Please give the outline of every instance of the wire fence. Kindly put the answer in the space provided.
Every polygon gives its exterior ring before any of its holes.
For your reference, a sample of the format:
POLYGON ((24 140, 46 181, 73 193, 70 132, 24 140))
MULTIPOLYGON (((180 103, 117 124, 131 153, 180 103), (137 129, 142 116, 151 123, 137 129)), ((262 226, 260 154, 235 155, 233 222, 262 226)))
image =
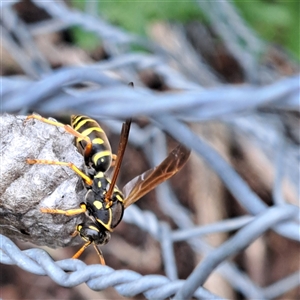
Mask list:
POLYGON ((157 187, 156 194, 161 209, 177 227, 175 231, 167 222, 159 220, 153 212, 140 210, 137 206, 127 208, 123 220, 134 225, 147 232, 160 244, 165 275, 142 275, 130 270, 115 270, 107 266, 87 265, 81 261, 69 259, 55 262, 44 250, 38 249, 21 250, 8 238, 1 234, 1 263, 16 266, 38 275, 47 275, 59 285, 66 287, 73 287, 85 282, 91 289, 98 291, 113 286, 120 295, 131 297, 143 293, 147 299, 165 299, 172 296, 176 299, 188 299, 193 296, 202 299, 221 299, 217 295, 201 286, 214 271, 220 274, 233 289, 248 299, 274 299, 300 286, 299 270, 264 287, 260 286, 230 258, 249 246, 259 237, 271 229, 284 238, 299 242, 299 148, 297 144, 287 141, 285 124, 277 115, 299 111, 299 75, 282 78, 273 72, 267 72, 266 65, 260 65, 259 56, 267 46, 247 26, 229 2, 215 3, 207 1, 197 1, 228 49, 242 67, 247 84, 241 85, 224 85, 209 69, 205 69, 210 78, 214 78, 214 88, 205 88, 199 79, 182 75, 181 70, 174 70, 168 62, 177 56, 155 43, 124 31, 99 17, 69 8, 61 1, 31 1, 34 5, 48 13, 49 19, 27 25, 19 18, 13 2, 1 2, 1 29, 3 46, 14 58, 27 76, 6 76, 1 78, 1 112, 22 115, 34 110, 45 116, 71 112, 83 114, 100 119, 115 133, 119 132, 121 118, 145 116, 152 123, 142 128, 134 125, 130 134, 130 144, 143 150, 152 167, 159 163, 167 156, 167 137, 158 127, 199 155, 218 176, 246 213, 242 216, 200 226, 193 221, 190 213, 179 201, 170 184, 165 183, 157 187), (257 143, 270 160, 275 170, 271 205, 267 205, 222 155, 198 134, 187 122, 217 121, 225 122, 237 135, 247 135, 251 141, 257 143), (37 46, 34 38, 68 28, 75 25, 94 33, 101 39, 111 59, 81 66, 63 67, 53 71, 49 63, 37 46), (179 241, 186 241, 196 254, 204 256, 186 280, 179 280, 174 244, 179 241), (142 85, 139 75, 144 70, 150 70, 159 75, 170 89, 177 89, 175 93, 157 93, 142 85), (213 247, 203 236, 208 234, 237 231, 218 247, 213 247), (283 183, 286 177, 290 182, 296 201, 287 201, 283 183), (152 54, 142 54, 131 50, 131 45, 138 45, 152 54), (74 86, 88 82, 92 85, 88 89, 79 89, 74 86), (135 82, 135 90, 126 86, 129 81, 135 82), (269 122, 265 122, 264 112, 268 112, 269 122))

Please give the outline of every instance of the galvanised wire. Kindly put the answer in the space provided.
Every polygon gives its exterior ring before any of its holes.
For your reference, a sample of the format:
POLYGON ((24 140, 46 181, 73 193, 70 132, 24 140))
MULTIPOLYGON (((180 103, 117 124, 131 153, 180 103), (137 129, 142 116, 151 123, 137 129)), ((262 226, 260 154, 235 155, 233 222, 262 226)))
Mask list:
MULTIPOLYGON (((20 267, 26 270, 39 275, 48 275, 59 284, 70 287, 86 281, 89 286, 93 289, 101 289, 119 284, 122 278, 127 278, 129 282, 138 278, 135 272, 130 273, 120 271, 116 271, 111 274, 107 270, 106 265, 103 272, 101 268, 104 266, 99 266, 99 271, 96 266, 86 266, 82 261, 69 259, 63 261, 55 262, 51 259, 45 251, 40 249, 33 249, 21 251, 6 237, 1 236, 1 262, 8 264, 16 264, 20 267), (60 267, 65 271, 79 271, 68 279, 66 277, 56 265, 60 267), (98 283, 97 287, 89 285, 89 281, 93 282, 91 278, 95 278, 98 283), (88 282, 86 272, 90 276, 88 282), (99 279, 100 274, 105 277, 99 279), (80 271, 88 269, 85 273, 80 271), (46 270, 44 272, 41 267, 46 270), (98 271, 94 272, 95 268, 98 271)), ((293 207, 285 205, 285 207, 280 206, 272 208, 262 215, 258 218, 253 221, 249 229, 244 228, 250 232, 249 236, 242 231, 237 234, 242 235, 243 238, 235 238, 234 242, 238 242, 240 247, 243 242, 245 246, 249 244, 249 238, 253 240, 253 234, 259 234, 259 230, 266 230, 270 222, 274 222, 274 217, 285 218, 291 218, 296 212, 293 207), (273 215, 273 218, 266 218, 265 214, 273 215), (254 226, 258 226, 258 229, 253 229, 254 226)), ((279 280, 278 285, 284 287, 284 291, 287 288, 286 283, 291 289, 300 284, 298 273, 292 275, 285 279, 284 284, 279 280)), ((228 247, 230 251, 236 251, 231 242, 227 241, 224 247, 228 247)), ((219 252, 215 259, 219 259, 221 255, 223 256, 225 252, 218 250, 222 247, 215 249, 219 252)), ((155 293, 155 299, 159 298, 158 292, 162 288, 160 284, 158 289, 155 293)), ((253 293, 253 288, 250 294, 262 297, 263 293, 253 293)), ((123 286, 122 295, 129 295, 125 287, 123 286)), ((272 284, 277 290, 276 296, 280 295, 280 288, 278 292, 277 284, 272 284)), ((206 258, 206 262, 212 263, 217 261, 206 258)), ((268 293, 272 293, 272 288, 264 288, 268 293)), ((158 276, 155 280, 157 284, 161 277, 158 276)), ((164 277, 160 283, 163 284, 166 282, 164 277)), ((132 210, 132 208, 137 209, 137 207, 129 207, 128 211, 132 210)), ((144 212, 138 212, 137 215, 141 216, 144 212)), ((151 282, 152 276, 146 279, 151 282)), ((176 291, 180 288, 181 284, 176 289, 171 291, 176 291)), ((148 212, 154 219, 155 217, 152 213, 148 212)), ((215 255, 213 250, 210 255, 215 255)), ((143 291, 139 290, 136 294, 143 291)), ((207 297, 202 295, 199 297, 207 297)))
MULTIPOLYGON (((241 113, 254 111, 258 108, 298 109, 299 76, 284 79, 264 87, 253 86, 235 87, 217 87, 212 90, 207 90, 197 84, 190 82, 169 67, 164 57, 145 55, 122 52, 113 56, 109 62, 96 64, 89 67, 64 68, 47 76, 41 73, 41 68, 37 66, 36 71, 43 79, 36 81, 22 81, 15 79, 2 78, 2 110, 9 112, 17 112, 24 108, 37 110, 50 114, 60 111, 70 110, 94 116, 101 116, 112 118, 146 114, 177 139, 185 143, 198 152, 219 175, 226 184, 251 214, 271 215, 274 209, 265 207, 262 202, 247 186, 233 169, 228 165, 189 129, 177 120, 196 121, 218 119, 225 120, 241 113), (184 89, 179 95, 157 95, 143 88, 129 89, 121 85, 119 81, 105 75, 104 71, 109 70, 122 69, 126 67, 133 74, 140 69, 150 67, 163 77, 170 86, 184 89), (93 82, 104 86, 102 90, 80 92, 73 90, 70 85, 87 81, 93 82)), ((1 236, 1 262, 9 264, 16 264, 30 272, 38 274, 47 274, 59 284, 71 287, 85 281, 92 288, 97 290, 113 285, 123 295, 131 296, 148 290, 145 294, 147 298, 163 299, 180 291, 190 295, 195 288, 189 281, 178 281, 176 268, 173 258, 171 245, 176 241, 176 235, 169 234, 167 224, 158 221, 151 212, 142 212, 133 206, 126 210, 124 220, 135 224, 148 231, 161 243, 166 272, 173 282, 162 276, 141 276, 137 273, 125 270, 116 272, 105 266, 87 266, 78 260, 69 260, 54 262, 43 250, 33 249, 22 252, 7 238, 1 236), (76 272, 68 277, 64 270, 76 272)), ((246 274, 237 269, 234 263, 226 261, 221 247, 214 250, 200 238, 191 238, 195 228, 189 217, 188 212, 179 204, 167 183, 157 189, 158 199, 163 199, 164 208, 181 229, 181 239, 189 242, 195 251, 202 253, 209 253, 204 263, 216 265, 217 262, 224 262, 215 270, 222 274, 234 288, 248 297, 271 298, 276 297, 300 284, 295 273, 264 289, 255 285, 246 274), (180 223, 177 217, 180 210, 180 223), (176 217, 171 211, 177 211, 176 217)), ((101 37, 113 52, 122 44, 139 43, 152 49, 158 49, 150 43, 107 23, 102 20, 66 7, 63 2, 45 2, 35 1, 36 5, 42 7, 52 16, 53 26, 45 26, 44 29, 50 31, 76 24, 95 33, 101 37)), ((246 240, 240 238, 243 229, 251 228, 253 223, 261 221, 263 229, 275 224, 277 233, 299 240, 299 225, 291 221, 277 225, 287 210, 283 210, 278 219, 272 223, 272 218, 268 217, 263 220, 257 215, 241 221, 233 227, 224 221, 222 231, 242 228, 232 240, 228 240, 225 244, 230 246, 232 253, 240 248, 234 242, 250 245, 252 236, 246 235, 246 240)), ((241 23, 233 28, 243 28, 243 38, 250 40, 245 26, 227 1, 225 10, 221 10, 222 17, 212 22, 221 23, 226 19, 241 23)), ((162 151, 153 151, 150 158, 153 163, 165 152, 165 142, 159 144, 162 151)), ((196 296, 202 298, 216 297, 199 287, 196 296)), ((255 77, 252 67, 248 63, 243 67, 251 81, 255 77)), ((199 280, 198 270, 205 267, 201 264, 190 276, 199 280)), ((205 7, 207 14, 213 17, 212 11, 216 11, 216 6, 205 7)), ((145 141, 133 131, 134 140, 142 145, 145 141)), ((41 33, 38 26, 27 27, 33 34, 41 33)), ((298 208, 288 207, 289 213, 293 215, 299 213, 298 208)), ((202 278, 208 276, 212 271, 200 271, 202 278)), ((14 43, 13 47, 21 53, 25 50, 14 43)), ((161 143, 163 136, 159 133, 155 135, 161 143)), ((254 229, 251 234, 259 234, 259 229, 254 229)), ((152 128, 146 137, 153 137, 152 128)), ((198 234, 208 229, 200 227, 198 234)), ((232 52, 241 51, 236 48, 230 48, 232 52)), ((233 37, 232 47, 237 46, 233 37)), ((220 31, 226 38, 226 34, 218 27, 220 31)), ((19 30, 17 25, 12 31, 19 30)), ((257 53, 258 48, 250 51, 257 53)), ((34 43, 30 40, 31 46, 35 47, 34 43)), ((257 39, 257 45, 263 45, 257 39)), ((158 143, 153 144, 157 150, 158 143)))
POLYGON ((235 9, 228 1, 221 1, 218 6, 207 0, 202 1, 196 1, 209 18, 212 25, 223 41, 226 46, 238 61, 240 66, 242 67, 247 77, 250 82, 255 82, 257 78, 258 63, 259 55, 263 52, 264 44, 251 30, 244 22, 235 9))
MULTIPOLYGON (((86 113, 97 115, 104 115, 111 118, 123 118, 129 116, 163 114, 172 111, 173 115, 186 121, 197 121, 221 119, 259 108, 277 107, 277 103, 286 103, 289 108, 298 109, 298 104, 295 97, 300 92, 299 76, 294 76, 264 87, 237 87, 233 86, 219 87, 211 90, 188 91, 175 94, 165 94, 157 95, 143 88, 130 89, 117 81, 109 78, 105 75, 87 68, 73 68, 58 71, 37 82, 32 83, 29 87, 27 82, 23 88, 9 90, 3 96, 2 109, 9 112, 18 111, 24 104, 30 109, 35 107, 44 112, 53 113, 59 110, 76 110, 84 108, 86 113), (64 90, 67 86, 86 81, 108 85, 108 87, 95 91, 76 92, 71 90, 64 90), (46 100, 42 103, 41 99, 46 100)), ((12 82, 8 80, 13 86, 12 82)))
MULTIPOLYGON (((170 281, 168 278, 161 275, 149 275, 143 276, 135 272, 128 270, 124 270, 116 271, 107 266, 97 265, 92 265, 88 266, 79 260, 70 259, 54 262, 46 251, 39 249, 33 249, 22 251, 10 240, 6 237, 0 234, 1 248, 0 257, 1 263, 10 264, 15 264, 25 270, 38 275, 47 275, 58 284, 65 287, 72 287, 85 282, 92 290, 101 290, 109 287, 114 286, 121 295, 129 297, 142 293, 149 299, 154 299, 153 293, 156 299, 164 299, 173 295, 184 284, 183 280, 170 281)), ((196 298, 221 299, 203 288, 199 288, 195 294, 196 298)))
POLYGON ((276 224, 277 224, 284 220, 290 219, 300 213, 292 206, 284 206, 280 205, 280 206, 270 208, 266 212, 261 214, 254 220, 244 227, 235 235, 222 244, 222 245, 207 255, 188 278, 182 288, 175 294, 175 299, 189 299, 193 294, 197 287, 202 285, 211 273, 214 268, 226 259, 244 249, 267 230, 276 224))
POLYGON ((32 36, 26 27, 25 23, 21 20, 10 6, 2 7, 1 16, 2 21, 1 28, 1 37, 7 49, 12 54, 19 64, 23 67, 27 74, 34 78, 39 78, 41 74, 50 73, 51 68, 48 63, 43 56, 36 46, 33 46, 34 44, 32 36))

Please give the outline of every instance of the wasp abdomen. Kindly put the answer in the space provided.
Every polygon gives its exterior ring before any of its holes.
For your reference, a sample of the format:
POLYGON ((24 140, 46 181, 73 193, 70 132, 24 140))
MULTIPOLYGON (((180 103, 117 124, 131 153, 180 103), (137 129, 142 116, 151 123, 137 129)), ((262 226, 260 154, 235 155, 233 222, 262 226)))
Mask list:
POLYGON ((95 120, 83 115, 71 115, 71 124, 74 130, 79 132, 84 136, 89 138, 92 144, 90 151, 87 154, 86 149, 88 142, 81 138, 76 136, 76 145, 79 150, 84 157, 86 165, 92 167, 98 172, 106 172, 110 168, 112 161, 112 156, 110 144, 104 131, 101 127, 95 120))

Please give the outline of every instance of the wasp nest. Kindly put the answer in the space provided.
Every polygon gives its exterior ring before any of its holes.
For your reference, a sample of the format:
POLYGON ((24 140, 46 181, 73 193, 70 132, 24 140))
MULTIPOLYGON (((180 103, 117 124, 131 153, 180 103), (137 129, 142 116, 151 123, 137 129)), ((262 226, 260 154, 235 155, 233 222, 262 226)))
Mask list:
POLYGON ((79 207, 80 202, 83 202, 85 191, 82 180, 77 174, 67 167, 42 164, 30 165, 26 162, 27 158, 34 158, 68 162, 72 162, 80 169, 84 169, 84 159, 73 144, 74 137, 61 128, 31 119, 25 122, 26 117, 5 114, 0 116, 1 154, 0 210, 0 225, 1 233, 9 237, 55 248, 78 244, 82 240, 78 237, 74 238, 70 235, 75 231, 76 225, 82 222, 85 218, 83 214, 70 217, 62 215, 47 214, 40 212, 40 208, 45 207, 62 209, 66 210, 79 207))

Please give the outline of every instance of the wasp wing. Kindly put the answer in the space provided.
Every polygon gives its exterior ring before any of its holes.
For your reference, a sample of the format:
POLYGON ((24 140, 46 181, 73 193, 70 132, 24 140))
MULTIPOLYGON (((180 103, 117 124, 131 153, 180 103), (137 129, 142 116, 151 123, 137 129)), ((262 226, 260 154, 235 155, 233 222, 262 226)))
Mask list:
POLYGON ((115 161, 114 171, 109 188, 105 196, 105 201, 108 202, 111 200, 111 197, 120 171, 121 165, 125 151, 128 140, 130 129, 131 123, 131 119, 127 119, 125 123, 123 123, 120 140, 118 149, 116 163, 115 161))
POLYGON ((124 186, 123 191, 125 198, 124 203, 124 207, 126 208, 138 200, 143 196, 153 189, 158 185, 171 177, 175 174, 183 167, 190 155, 190 150, 180 144, 176 147, 172 151, 162 163, 138 176, 133 179, 124 186))

